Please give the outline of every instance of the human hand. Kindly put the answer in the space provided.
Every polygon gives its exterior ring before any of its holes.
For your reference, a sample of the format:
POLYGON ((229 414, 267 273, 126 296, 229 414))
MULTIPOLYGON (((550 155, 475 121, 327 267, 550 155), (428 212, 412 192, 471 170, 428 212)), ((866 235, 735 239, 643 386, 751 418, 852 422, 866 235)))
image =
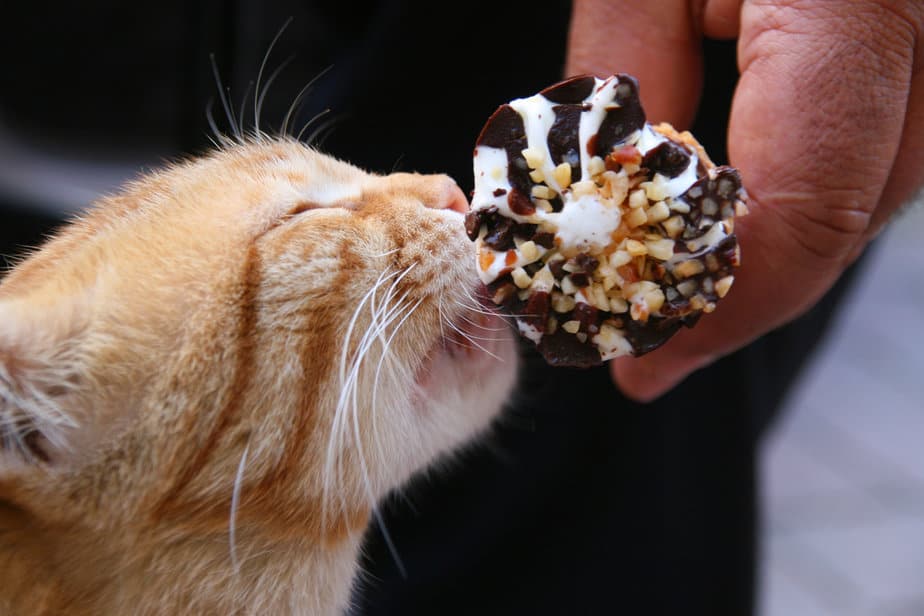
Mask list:
POLYGON ((733 100, 728 135, 730 164, 739 169, 750 196, 750 215, 735 222, 743 260, 730 294, 692 329, 681 331, 661 348, 640 358, 621 358, 610 362, 613 377, 626 396, 649 401, 668 391, 692 372, 802 314, 818 300, 890 218, 924 183, 924 5, 918 0, 659 0, 644 3, 574 0, 566 74, 627 72, 639 79, 642 100, 651 121, 665 120, 685 128, 695 113, 702 81, 701 36, 738 39, 738 61, 741 77, 733 100))

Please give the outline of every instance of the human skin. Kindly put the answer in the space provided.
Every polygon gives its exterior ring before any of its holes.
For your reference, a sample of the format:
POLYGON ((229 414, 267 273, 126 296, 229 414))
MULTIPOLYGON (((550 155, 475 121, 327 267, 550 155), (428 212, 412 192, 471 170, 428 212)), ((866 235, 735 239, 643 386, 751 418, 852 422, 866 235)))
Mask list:
POLYGON ((610 362, 612 376, 624 394, 643 402, 659 397, 693 372, 802 314, 816 302, 893 216, 924 184, 924 3, 914 0, 660 0, 649 1, 574 0, 566 73, 606 75, 623 71, 639 78, 643 103, 650 121, 669 121, 679 128, 688 126, 695 113, 702 82, 701 37, 736 38, 740 77, 729 118, 728 143, 729 163, 739 169, 750 196, 750 215, 735 222, 743 259, 731 293, 693 329, 681 331, 661 348, 640 358, 622 358, 610 362))

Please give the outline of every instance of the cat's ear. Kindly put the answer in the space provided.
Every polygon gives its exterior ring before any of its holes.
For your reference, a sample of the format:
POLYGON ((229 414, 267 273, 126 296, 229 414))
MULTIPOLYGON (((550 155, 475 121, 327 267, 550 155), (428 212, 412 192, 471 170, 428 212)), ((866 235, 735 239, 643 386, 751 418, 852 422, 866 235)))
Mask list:
POLYGON ((78 385, 75 359, 74 324, 73 319, 62 319, 57 309, 43 310, 17 303, 0 301, 0 474, 11 465, 52 463, 68 449, 68 437, 77 426, 77 418, 68 405, 78 385))

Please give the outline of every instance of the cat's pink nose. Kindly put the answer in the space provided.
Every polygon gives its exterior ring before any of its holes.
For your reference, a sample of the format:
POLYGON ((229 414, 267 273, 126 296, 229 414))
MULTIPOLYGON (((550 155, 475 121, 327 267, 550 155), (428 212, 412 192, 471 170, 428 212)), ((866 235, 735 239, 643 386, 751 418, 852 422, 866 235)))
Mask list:
POLYGON ((439 199, 435 207, 438 209, 451 209, 463 214, 467 213, 469 209, 468 201, 463 192, 456 182, 447 176, 443 176, 442 181, 442 187, 439 199))

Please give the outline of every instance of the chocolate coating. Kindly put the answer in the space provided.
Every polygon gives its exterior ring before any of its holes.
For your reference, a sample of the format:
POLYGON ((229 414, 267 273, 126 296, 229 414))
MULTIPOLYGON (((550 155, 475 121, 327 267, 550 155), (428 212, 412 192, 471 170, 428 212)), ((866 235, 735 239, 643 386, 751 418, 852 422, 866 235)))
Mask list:
POLYGON ((594 77, 587 75, 573 77, 553 85, 539 92, 545 97, 552 102, 564 104, 579 104, 592 93, 595 83, 594 77))

